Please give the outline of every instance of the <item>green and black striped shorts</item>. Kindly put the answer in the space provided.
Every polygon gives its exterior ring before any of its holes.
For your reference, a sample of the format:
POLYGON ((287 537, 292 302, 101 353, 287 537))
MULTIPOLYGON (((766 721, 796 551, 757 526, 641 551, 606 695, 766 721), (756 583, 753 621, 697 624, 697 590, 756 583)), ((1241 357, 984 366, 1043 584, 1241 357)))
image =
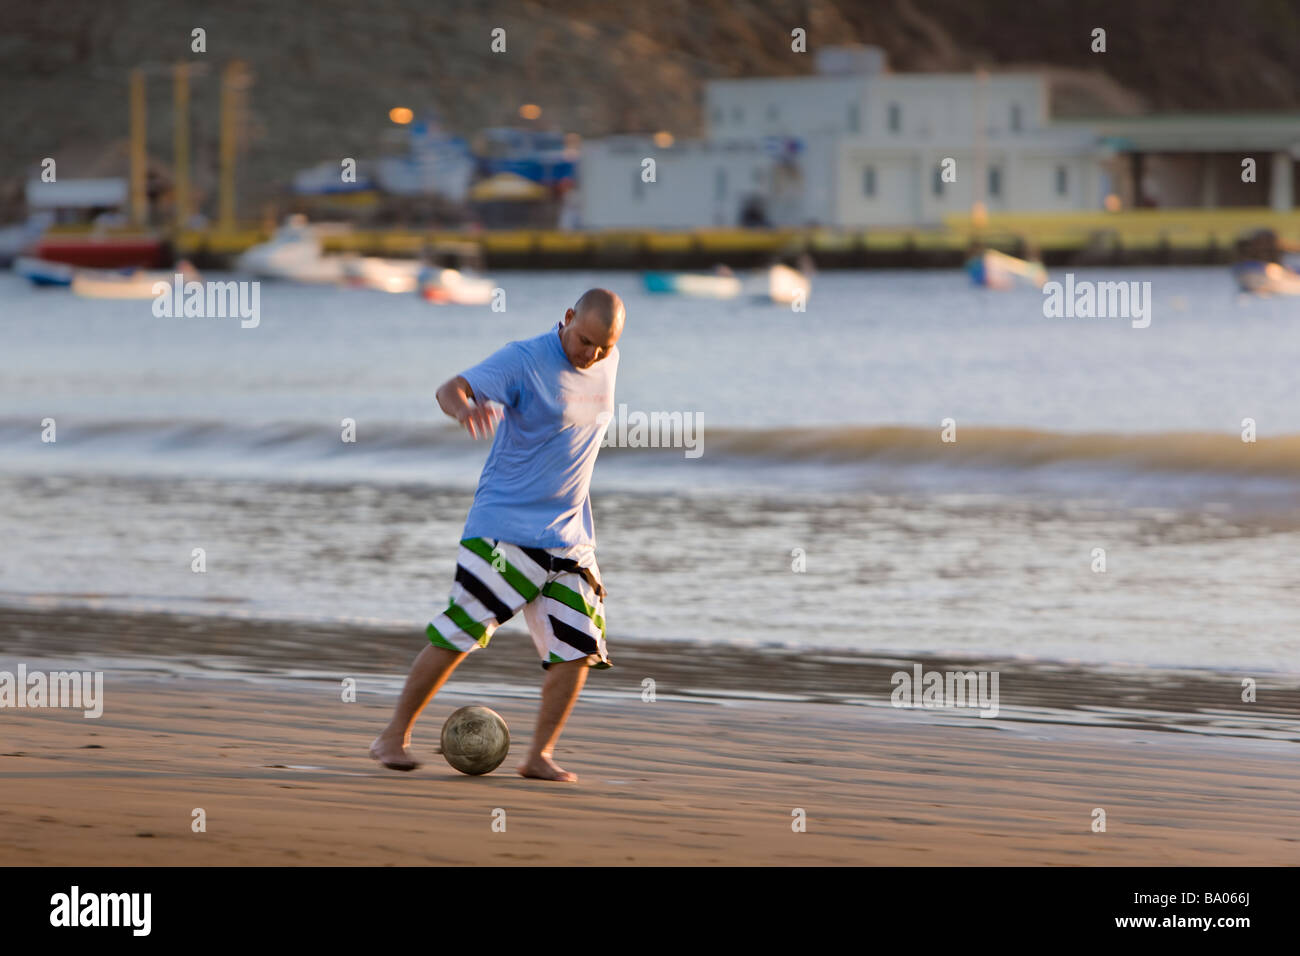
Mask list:
POLYGON ((603 586, 592 548, 531 548, 485 538, 471 538, 461 541, 454 583, 447 609, 428 624, 426 634, 433 645, 464 652, 486 647, 497 628, 522 609, 544 669, 551 664, 586 659, 591 667, 603 669, 613 666, 607 657, 603 586))

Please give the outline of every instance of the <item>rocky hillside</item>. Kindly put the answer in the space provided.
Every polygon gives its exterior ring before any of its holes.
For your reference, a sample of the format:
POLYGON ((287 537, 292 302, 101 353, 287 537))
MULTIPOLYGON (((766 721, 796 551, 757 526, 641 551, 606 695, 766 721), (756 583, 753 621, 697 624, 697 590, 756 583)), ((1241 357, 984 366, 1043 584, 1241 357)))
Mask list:
POLYGON ((976 66, 1051 69, 1056 115, 1164 110, 1300 110, 1300 5, 1291 0, 854 0, 473 0, 328 0, 202 4, 176 0, 58 0, 52 4, 7 0, 0 46, 0 204, 11 214, 25 174, 45 156, 55 156, 63 176, 118 174, 126 167, 127 69, 138 64, 149 68, 150 158, 164 171, 171 154, 169 64, 179 60, 206 64, 208 73, 194 79, 194 154, 198 186, 211 188, 217 164, 217 74, 227 60, 242 59, 253 74, 241 178, 242 213, 252 214, 300 168, 340 156, 374 156, 392 130, 386 112, 393 105, 439 109, 449 127, 461 133, 515 122, 518 105, 531 101, 543 107, 542 123, 594 137, 611 132, 667 129, 682 137, 699 132, 701 81, 713 77, 807 73, 813 57, 790 52, 790 29, 804 26, 811 46, 858 42, 882 46, 897 71, 966 70, 976 66), (1092 54, 1089 35, 1097 25, 1107 29, 1108 52, 1092 54), (191 53, 190 32, 197 26, 207 30, 207 53, 191 53), (507 52, 490 52, 490 33, 497 26, 506 29, 507 52))

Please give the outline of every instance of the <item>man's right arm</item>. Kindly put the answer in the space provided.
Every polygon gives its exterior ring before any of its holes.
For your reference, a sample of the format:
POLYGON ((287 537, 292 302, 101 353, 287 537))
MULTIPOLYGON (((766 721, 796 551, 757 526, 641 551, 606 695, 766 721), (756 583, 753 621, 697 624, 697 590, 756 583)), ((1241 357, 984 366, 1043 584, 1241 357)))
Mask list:
POLYGON ((444 413, 453 418, 466 427, 472 437, 486 436, 493 433, 498 417, 497 412, 485 403, 478 402, 467 380, 462 376, 456 376, 440 386, 435 395, 437 402, 444 413))

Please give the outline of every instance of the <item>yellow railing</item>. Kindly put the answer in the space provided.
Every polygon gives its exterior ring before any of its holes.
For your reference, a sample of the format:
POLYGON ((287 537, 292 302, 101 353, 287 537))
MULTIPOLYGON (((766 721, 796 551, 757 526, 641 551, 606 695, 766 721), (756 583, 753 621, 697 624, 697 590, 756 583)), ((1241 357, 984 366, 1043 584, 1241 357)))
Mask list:
MULTIPOLYGON (((620 254, 643 252, 653 254, 700 252, 722 256, 732 253, 782 254, 801 248, 828 253, 864 248, 870 251, 964 249, 976 238, 995 248, 1009 247, 1023 240, 1043 249, 1078 249, 1099 238, 1116 240, 1126 248, 1150 248, 1166 244, 1176 248, 1203 248, 1213 244, 1228 246, 1241 234, 1255 228, 1271 227, 1288 240, 1300 242, 1300 210, 1279 214, 1263 208, 1207 209, 990 215, 983 227, 975 229, 968 215, 948 216, 940 227, 920 228, 903 227, 843 229, 823 227, 795 229, 598 230, 579 232, 544 230, 477 231, 358 230, 325 236, 323 243, 329 252, 361 252, 374 255, 417 256, 429 244, 461 242, 491 255, 620 254)), ((179 254, 234 254, 270 237, 266 229, 246 228, 234 230, 183 230, 172 235, 179 254)), ((52 233, 73 235, 88 232, 88 228, 59 227, 52 233)), ((129 235, 135 230, 108 230, 113 235, 129 235)))
MULTIPOLYGON (((1269 227, 1287 239, 1300 240, 1300 211, 1278 213, 1266 208, 1231 208, 1227 209, 1143 209, 1115 212, 1093 211, 1058 214, 992 214, 982 232, 1011 234, 1023 237, 1041 246, 1069 246, 1082 244, 1099 235, 1113 236, 1125 247, 1153 246, 1167 242, 1171 246, 1194 248, 1212 244, 1229 245, 1241 234, 1252 229, 1269 227)), ((945 226, 955 234, 971 235, 973 231, 968 215, 956 215, 945 218, 945 226)))

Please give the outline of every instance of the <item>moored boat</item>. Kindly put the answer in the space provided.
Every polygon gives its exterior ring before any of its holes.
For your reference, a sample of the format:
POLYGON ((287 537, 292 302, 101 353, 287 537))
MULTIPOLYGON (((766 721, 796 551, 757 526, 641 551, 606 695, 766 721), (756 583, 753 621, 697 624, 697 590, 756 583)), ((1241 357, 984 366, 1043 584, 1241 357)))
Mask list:
POLYGON ((66 287, 71 285, 75 271, 74 267, 65 263, 51 261, 34 257, 19 256, 15 259, 12 266, 14 272, 38 286, 66 287))
POLYGON ((99 270, 81 269, 75 270, 71 283, 71 289, 74 294, 86 298, 109 299, 153 299, 160 293, 155 288, 162 282, 170 290, 178 273, 187 281, 199 280, 198 274, 187 261, 177 265, 174 271, 142 270, 99 270))
POLYGON ((437 304, 485 305, 491 302, 495 287, 493 281, 485 277, 465 273, 455 269, 434 267, 422 270, 419 280, 419 295, 427 301, 437 304))
POLYGON ((790 305, 797 301, 806 302, 810 292, 811 282, 805 273, 781 264, 773 264, 755 276, 751 283, 755 298, 783 305, 790 305))
POLYGON ((1019 280, 1041 289, 1047 281, 1047 272, 1041 263, 1018 258, 993 250, 986 250, 972 256, 966 263, 965 268, 974 284, 997 290, 1007 290, 1015 287, 1019 280))
POLYGON ((75 267, 105 269, 138 268, 156 268, 167 261, 163 241, 154 235, 105 233, 62 233, 46 232, 32 248, 32 256, 48 261, 63 262, 75 267))
POLYGON ((420 261, 371 257, 350 256, 343 259, 342 266, 343 281, 350 286, 394 293, 408 293, 416 291, 424 266, 420 261))
POLYGON ((302 216, 292 216, 267 242, 249 248, 236 260, 237 269, 268 279, 280 279, 304 283, 338 283, 344 279, 344 259, 340 256, 325 256, 319 235, 302 216))
POLYGON ((741 280, 728 273, 702 273, 658 272, 652 271, 643 273, 643 280, 646 290, 653 293, 672 293, 701 298, 729 299, 738 296, 742 290, 741 280))

